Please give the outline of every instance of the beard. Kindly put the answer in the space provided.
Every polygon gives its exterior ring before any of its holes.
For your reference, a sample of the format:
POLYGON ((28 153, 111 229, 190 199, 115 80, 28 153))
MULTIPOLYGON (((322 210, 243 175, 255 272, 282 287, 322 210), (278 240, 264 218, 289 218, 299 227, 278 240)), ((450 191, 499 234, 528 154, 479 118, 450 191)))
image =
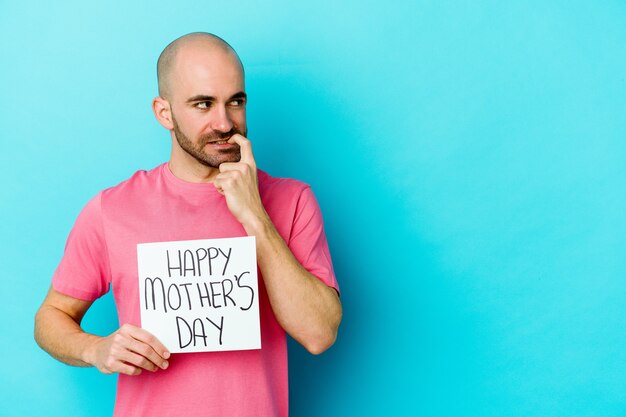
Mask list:
POLYGON ((231 130, 227 132, 215 132, 201 136, 196 144, 182 132, 173 114, 172 113, 173 128, 178 144, 187 154, 191 156, 202 165, 213 168, 219 168, 220 164, 227 162, 239 162, 241 157, 239 144, 235 144, 230 149, 216 150, 215 153, 208 153, 204 151, 205 146, 212 141, 221 140, 227 140, 235 134, 240 134, 245 137, 248 131, 243 132, 233 126, 231 130))

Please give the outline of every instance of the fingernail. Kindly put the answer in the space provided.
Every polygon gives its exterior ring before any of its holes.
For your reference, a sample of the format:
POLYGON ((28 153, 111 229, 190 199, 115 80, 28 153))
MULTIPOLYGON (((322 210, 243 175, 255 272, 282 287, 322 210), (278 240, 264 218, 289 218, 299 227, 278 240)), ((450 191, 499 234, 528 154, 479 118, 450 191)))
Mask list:
POLYGON ((168 367, 169 363, 166 361, 165 360, 162 364, 162 369, 166 369, 168 367))
POLYGON ((170 357, 170 353, 168 352, 166 350, 162 356, 166 359, 170 357))

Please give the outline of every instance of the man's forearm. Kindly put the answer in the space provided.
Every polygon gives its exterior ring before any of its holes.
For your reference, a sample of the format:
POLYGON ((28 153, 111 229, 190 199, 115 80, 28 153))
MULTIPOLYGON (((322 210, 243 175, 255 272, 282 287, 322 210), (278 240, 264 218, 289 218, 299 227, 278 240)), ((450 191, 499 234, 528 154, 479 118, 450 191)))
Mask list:
POLYGON ((273 312, 283 329, 312 353, 317 354, 322 352, 334 343, 341 318, 341 304, 335 290, 330 288, 306 270, 296 259, 276 229, 264 208, 259 191, 256 165, 249 140, 236 133, 227 142, 239 145, 241 153, 240 163, 223 163, 219 166, 220 172, 214 179, 215 188, 225 196, 228 207, 233 216, 242 224, 248 235, 256 237, 258 264, 260 268, 273 312))
POLYGON ((248 224, 244 224, 247 233, 256 237, 258 263, 261 271, 273 311, 278 321, 286 332, 312 353, 320 354, 334 343, 342 314, 341 304, 336 291, 325 284, 305 269, 295 258, 269 218, 265 216, 248 224))
POLYGON ((65 363, 76 366, 94 366, 103 373, 122 373, 128 375, 137 375, 146 370, 154 372, 160 369, 167 369, 170 354, 158 339, 148 332, 136 326, 125 324, 108 336, 102 337, 84 332, 79 325, 91 302, 75 299, 61 294, 51 289, 47 298, 38 312, 35 321, 35 338, 38 344, 52 356, 65 363))
POLYGON ((47 305, 43 305, 38 312, 35 319, 35 339, 39 346, 55 358, 67 364, 75 366, 86 367, 92 365, 86 361, 84 353, 87 347, 100 337, 84 332, 78 323, 66 313, 53 306, 47 305))

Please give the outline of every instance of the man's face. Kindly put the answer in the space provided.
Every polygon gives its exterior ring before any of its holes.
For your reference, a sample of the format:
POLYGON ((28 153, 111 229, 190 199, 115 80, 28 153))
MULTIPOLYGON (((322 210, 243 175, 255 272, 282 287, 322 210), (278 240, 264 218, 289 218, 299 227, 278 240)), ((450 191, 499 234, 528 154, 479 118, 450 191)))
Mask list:
POLYGON ((174 136, 178 145, 186 154, 205 166, 216 168, 223 162, 238 162, 240 158, 239 145, 225 142, 234 134, 247 135, 245 106, 246 102, 243 74, 237 59, 232 55, 222 51, 185 51, 180 52, 172 79, 172 92, 170 102, 174 136))
POLYGON ((247 136, 247 131, 242 131, 234 127, 229 132, 221 132, 217 131, 204 134, 194 140, 190 138, 182 131, 174 114, 172 112, 172 119, 174 126, 173 131, 179 146, 189 155, 203 165, 213 168, 219 168, 220 163, 229 162, 238 162, 240 159, 240 152, 239 145, 225 143, 233 134, 238 133, 244 136, 247 136))

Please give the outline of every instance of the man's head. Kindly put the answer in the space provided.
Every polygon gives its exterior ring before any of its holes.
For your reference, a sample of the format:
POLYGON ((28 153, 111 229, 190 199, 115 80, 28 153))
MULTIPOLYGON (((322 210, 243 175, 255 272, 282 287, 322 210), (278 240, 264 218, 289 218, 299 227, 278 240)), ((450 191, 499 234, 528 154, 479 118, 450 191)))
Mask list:
POLYGON ((153 100, 153 109, 158 121, 172 133, 172 158, 187 163, 197 163, 214 168, 225 162, 237 162, 240 158, 239 145, 223 143, 236 133, 247 135, 245 107, 246 101, 243 66, 234 50, 222 39, 214 35, 206 33, 192 33, 177 39, 168 45, 160 55, 157 65, 159 96, 153 100))

